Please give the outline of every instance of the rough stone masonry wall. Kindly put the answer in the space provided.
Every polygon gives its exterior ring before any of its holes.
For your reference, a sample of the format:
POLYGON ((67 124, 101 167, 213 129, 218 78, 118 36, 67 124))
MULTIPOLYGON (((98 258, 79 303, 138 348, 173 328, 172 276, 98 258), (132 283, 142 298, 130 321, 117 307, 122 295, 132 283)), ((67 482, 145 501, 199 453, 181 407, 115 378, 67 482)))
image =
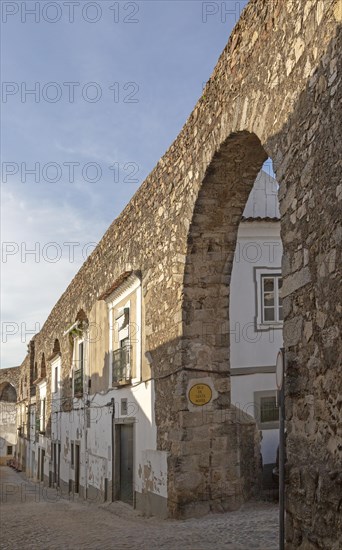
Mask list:
POLYGON ((283 264, 284 284, 284 338, 287 350, 286 404, 287 429, 287 463, 286 467, 287 507, 287 549, 313 550, 319 548, 335 550, 342 547, 342 350, 341 326, 342 312, 341 297, 342 186, 341 175, 342 111, 341 62, 342 42, 340 31, 338 36, 332 40, 317 70, 308 83, 306 92, 288 123, 288 154, 279 162, 278 172, 282 173, 281 197, 282 237, 286 251, 283 264))
POLYGON ((280 182, 285 285, 289 294, 285 302, 285 343, 288 353, 287 404, 288 440, 287 480, 287 548, 334 548, 340 508, 337 489, 340 467, 337 429, 341 413, 336 394, 340 373, 338 333, 338 263, 339 259, 338 200, 341 196, 337 147, 341 121, 337 65, 340 61, 337 40, 342 18, 341 0, 274 1, 251 0, 234 31, 203 94, 180 134, 122 213, 114 222, 56 305, 35 341, 37 357, 50 355, 55 337, 60 339, 64 377, 68 377, 71 358, 69 344, 63 333, 81 308, 88 314, 95 301, 123 272, 133 269, 142 271, 146 332, 146 349, 152 354, 152 373, 156 380, 156 419, 158 427, 158 448, 170 452, 168 486, 171 515, 186 515, 209 489, 210 494, 202 509, 234 506, 240 502, 245 480, 238 460, 239 432, 230 404, 229 355, 229 282, 239 220, 252 183, 266 157, 271 156, 280 182), (204 422, 201 414, 190 410, 186 393, 190 380, 210 377, 216 396, 204 422))

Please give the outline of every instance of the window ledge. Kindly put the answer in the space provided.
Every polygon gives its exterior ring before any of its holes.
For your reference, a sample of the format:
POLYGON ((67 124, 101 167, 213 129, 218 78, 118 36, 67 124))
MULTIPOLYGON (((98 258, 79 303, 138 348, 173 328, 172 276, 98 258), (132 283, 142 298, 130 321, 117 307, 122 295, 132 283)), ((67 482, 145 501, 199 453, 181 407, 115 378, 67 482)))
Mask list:
POLYGON ((125 386, 133 384, 132 383, 131 379, 124 379, 117 382, 113 382, 112 384, 112 387, 116 387, 114 388, 125 386))
POLYGON ((260 423, 259 421, 258 426, 258 427, 260 430, 264 430, 279 429, 279 422, 275 421, 275 422, 260 423))
POLYGON ((279 321, 281 322, 260 323, 259 322, 256 326, 257 330, 264 330, 264 331, 273 329, 274 330, 282 330, 283 328, 283 321, 279 321))

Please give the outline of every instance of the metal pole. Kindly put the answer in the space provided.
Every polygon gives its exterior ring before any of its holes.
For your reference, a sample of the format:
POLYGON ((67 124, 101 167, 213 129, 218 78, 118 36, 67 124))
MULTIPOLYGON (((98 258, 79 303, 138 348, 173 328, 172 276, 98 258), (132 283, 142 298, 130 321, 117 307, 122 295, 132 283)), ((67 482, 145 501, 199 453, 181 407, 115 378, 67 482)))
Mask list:
MULTIPOLYGON (((87 432, 88 432, 87 428, 88 424, 87 422, 88 394, 82 394, 84 395, 83 399, 84 403, 84 413, 83 417, 85 441, 85 450, 84 454, 85 458, 85 463, 84 467, 85 475, 85 500, 87 500, 88 496, 88 478, 87 480, 88 472, 88 441, 87 432)), ((89 413, 90 415, 90 410, 89 413)))
POLYGON ((111 425, 111 430, 112 458, 112 502, 114 502, 115 498, 115 485, 114 481, 115 475, 115 461, 114 463, 115 455, 114 445, 115 443, 115 399, 111 397, 111 407, 112 417, 111 421, 112 427, 111 425))
MULTIPOLYGON (((285 526, 285 473, 284 469, 285 461, 285 402, 284 379, 284 374, 285 368, 283 368, 282 384, 279 393, 279 550, 284 550, 285 526)), ((285 353, 284 348, 280 348, 283 356, 283 364, 285 367, 285 353)))

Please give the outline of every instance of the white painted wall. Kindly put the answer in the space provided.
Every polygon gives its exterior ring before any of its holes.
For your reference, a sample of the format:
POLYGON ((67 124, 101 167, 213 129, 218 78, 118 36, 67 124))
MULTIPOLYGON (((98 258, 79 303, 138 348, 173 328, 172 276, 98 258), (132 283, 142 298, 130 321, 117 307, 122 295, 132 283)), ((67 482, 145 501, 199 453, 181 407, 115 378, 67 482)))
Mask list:
MULTIPOLYGON (((249 221, 242 221, 239 228, 231 281, 230 300, 230 346, 231 382, 231 398, 233 404, 255 417, 254 391, 276 390, 275 374, 271 373, 234 375, 234 369, 241 368, 275 366, 277 353, 283 344, 282 324, 261 330, 257 330, 258 287, 256 283, 256 276, 258 268, 281 274, 282 245, 280 235, 280 221, 255 218, 279 218, 277 192, 278 184, 271 176, 261 172, 256 180, 246 205, 244 216, 249 221)), ((262 430, 262 454, 264 464, 275 463, 278 443, 278 429, 262 430)))
POLYGON ((261 331, 256 331, 257 301, 257 294, 258 290, 255 281, 256 268, 261 267, 272 270, 276 273, 281 273, 281 266, 282 248, 280 236, 280 224, 276 222, 268 222, 257 221, 253 222, 241 222, 239 230, 235 258, 232 272, 230 298, 230 315, 231 365, 235 367, 256 366, 267 366, 275 364, 277 352, 282 345, 282 325, 261 331))
MULTIPOLYGON (((235 376, 231 376, 231 387, 232 403, 236 406, 252 416, 255 417, 254 391, 276 390, 275 379, 274 373, 259 374, 235 376)), ((275 463, 278 443, 279 438, 277 429, 262 430, 262 435, 261 450, 264 464, 275 463)))
POLYGON ((7 456, 7 446, 13 446, 13 454, 14 454, 17 438, 16 403, 5 401, 0 401, 0 458, 7 456))
MULTIPOLYGON (((166 488, 167 466, 166 453, 156 450, 156 428, 154 418, 154 394, 153 381, 111 390, 105 393, 99 393, 89 397, 90 427, 86 428, 87 424, 85 410, 75 410, 70 413, 62 413, 60 424, 60 438, 62 442, 60 474, 62 480, 67 484, 69 479, 74 479, 74 470, 71 466, 70 453, 71 441, 79 441, 81 445, 81 457, 80 484, 84 487, 89 485, 103 492, 105 479, 112 480, 112 417, 110 403, 113 397, 115 401, 115 421, 118 423, 134 421, 134 468, 133 477, 134 489, 142 493, 145 487, 143 476, 144 466, 150 468, 152 477, 157 479, 155 486, 156 494, 167 497, 166 488), (127 398, 128 414, 124 416, 120 415, 121 407, 121 399, 127 398)), ((56 438, 57 432, 56 423, 54 427, 52 440, 56 438)), ((74 399, 75 407, 84 402, 74 399)))
POLYGON ((30 427, 28 434, 28 438, 26 441, 26 475, 32 478, 36 478, 37 474, 37 463, 38 455, 37 457, 38 450, 38 446, 36 450, 35 442, 36 424, 36 417, 35 402, 32 402, 29 409, 30 413, 30 419, 29 423, 30 427), (35 454, 33 458, 32 452, 35 454))

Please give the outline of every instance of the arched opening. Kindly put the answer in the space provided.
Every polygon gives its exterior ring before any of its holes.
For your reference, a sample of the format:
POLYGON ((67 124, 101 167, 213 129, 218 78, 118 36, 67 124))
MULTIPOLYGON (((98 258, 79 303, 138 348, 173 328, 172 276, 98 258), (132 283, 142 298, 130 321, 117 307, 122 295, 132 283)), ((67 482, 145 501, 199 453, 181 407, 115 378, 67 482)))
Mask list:
MULTIPOLYGON (((184 388, 188 388, 196 382, 211 384, 212 398, 205 413, 207 421, 203 422, 203 410, 189 409, 189 413, 183 411, 180 422, 184 432, 191 432, 190 439, 195 450, 198 442, 198 457, 193 459, 201 464, 201 441, 206 440, 209 446, 208 453, 211 458, 208 464, 194 468, 193 482, 182 490, 182 506, 202 500, 209 502, 210 510, 232 509, 237 507, 259 489, 261 484, 260 445, 256 423, 248 408, 242 409, 233 405, 231 399, 231 349, 232 329, 229 316, 231 276, 240 222, 255 180, 268 157, 257 136, 245 131, 230 135, 214 156, 206 172, 198 194, 189 231, 184 279, 183 310, 183 362, 188 375, 183 378, 184 388), (194 414, 198 414, 198 424, 193 420, 194 414)), ((186 445, 180 442, 180 454, 187 454, 186 445)), ((177 464, 178 470, 182 470, 182 465, 177 464)))
POLYGON ((80 324, 88 324, 88 319, 86 314, 83 309, 80 309, 77 314, 75 320, 75 322, 77 322, 80 324))
POLYGON ((261 437, 260 448, 262 463, 262 489, 265 498, 276 498, 278 491, 278 477, 277 462, 279 439, 279 415, 275 371, 276 359, 279 349, 283 347, 283 315, 281 291, 282 287, 282 242, 280 234, 280 219, 278 195, 278 186, 270 158, 264 164, 255 181, 249 196, 239 225, 230 286, 230 305, 229 309, 230 331, 230 354, 231 400, 233 405, 254 417, 261 437))
POLYGON ((17 426, 16 422, 17 414, 17 391, 13 384, 5 380, 0 385, 0 401, 1 405, 0 424, 0 465, 5 464, 10 460, 11 460, 15 452, 17 440, 17 426))
POLYGON ((55 355, 60 354, 61 350, 60 349, 60 343, 58 339, 55 339, 54 344, 52 351, 52 355, 55 355))
POLYGON ((0 384, 0 401, 8 402, 11 403, 15 403, 17 400, 17 393, 15 388, 11 383, 7 382, 4 382, 0 384))
POLYGON ((254 182, 267 156, 257 136, 246 131, 231 135, 216 154, 207 170, 195 205, 192 222, 189 231, 185 273, 183 306, 184 316, 184 336, 187 343, 186 364, 198 368, 202 366, 229 374, 229 287, 239 225, 246 203, 254 182))

